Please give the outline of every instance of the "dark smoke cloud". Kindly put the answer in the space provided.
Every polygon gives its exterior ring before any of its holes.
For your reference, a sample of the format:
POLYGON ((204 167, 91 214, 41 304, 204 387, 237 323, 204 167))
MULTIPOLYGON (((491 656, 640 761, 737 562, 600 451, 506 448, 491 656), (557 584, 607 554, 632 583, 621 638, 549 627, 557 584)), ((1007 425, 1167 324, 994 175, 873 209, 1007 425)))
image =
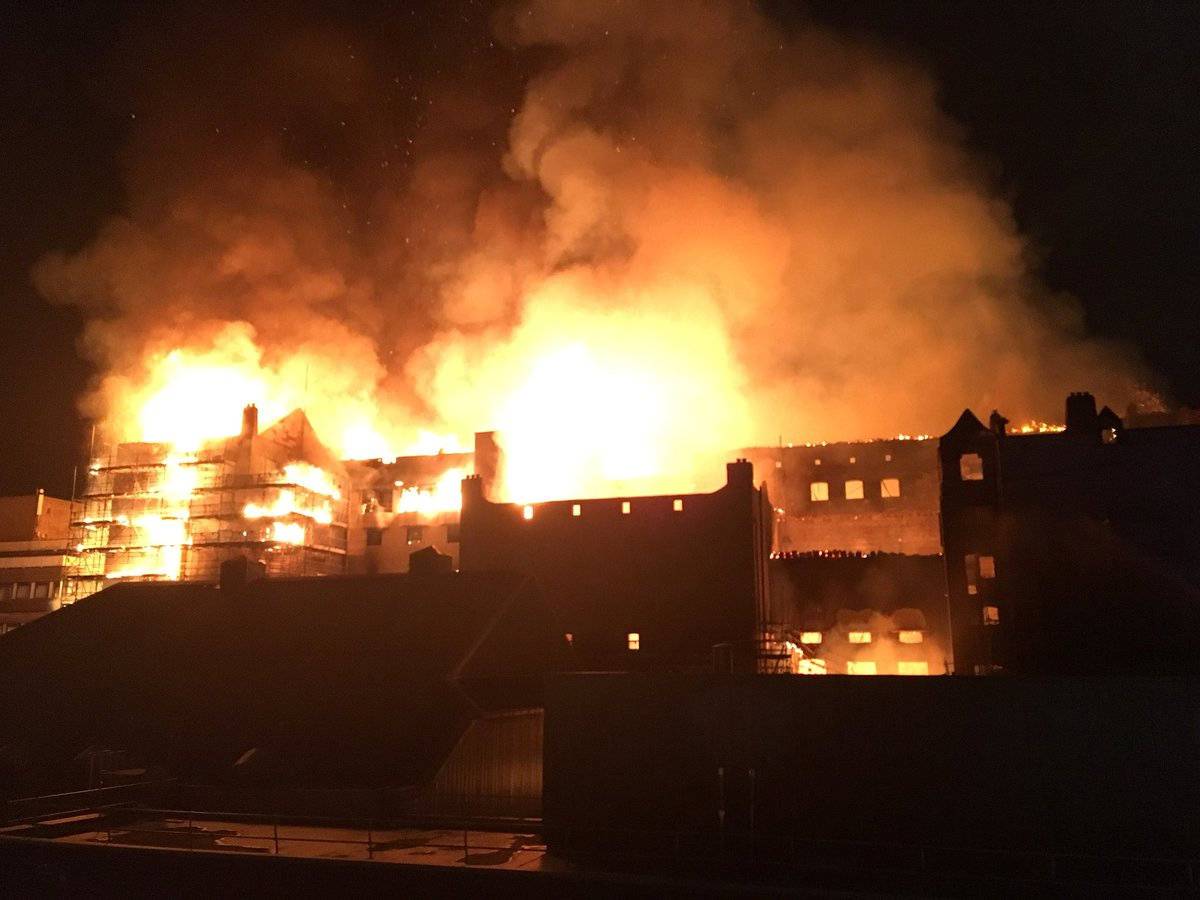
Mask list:
POLYGON ((964 406, 1054 421, 1066 391, 1089 387, 1113 405, 1126 402, 1139 372, 1125 353, 1084 336, 1077 305, 1038 286, 1011 214, 966 154, 956 127, 938 109, 936 87, 923 72, 884 50, 809 26, 785 35, 748 4, 536 1, 501 8, 488 24, 452 5, 425 32, 387 16, 356 29, 306 13, 249 22, 155 20, 132 41, 144 77, 127 161, 128 204, 84 249, 47 255, 34 274, 47 298, 84 307, 92 318, 85 346, 106 374, 85 404, 92 415, 124 414, 148 359, 175 346, 210 346, 232 333, 255 342, 263 365, 282 371, 301 356, 319 402, 347 397, 377 410, 397 442, 424 426, 466 433, 496 424, 515 360, 556 334, 587 334, 596 320, 653 323, 646 353, 683 323, 738 395, 740 408, 722 417, 694 396, 696 422, 709 423, 723 448, 778 439, 819 440, 945 430, 964 406))

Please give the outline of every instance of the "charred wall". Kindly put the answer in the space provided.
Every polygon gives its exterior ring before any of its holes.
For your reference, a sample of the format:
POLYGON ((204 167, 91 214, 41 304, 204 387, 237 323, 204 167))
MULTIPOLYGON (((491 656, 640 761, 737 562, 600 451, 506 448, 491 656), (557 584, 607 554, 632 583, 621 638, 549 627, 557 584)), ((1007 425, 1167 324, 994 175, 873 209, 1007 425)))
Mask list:
POLYGON ((938 522, 938 473, 935 441, 917 439, 889 440, 751 449, 744 452, 766 483, 775 511, 775 551, 783 553, 830 550, 924 554, 937 554, 941 549, 938 522))

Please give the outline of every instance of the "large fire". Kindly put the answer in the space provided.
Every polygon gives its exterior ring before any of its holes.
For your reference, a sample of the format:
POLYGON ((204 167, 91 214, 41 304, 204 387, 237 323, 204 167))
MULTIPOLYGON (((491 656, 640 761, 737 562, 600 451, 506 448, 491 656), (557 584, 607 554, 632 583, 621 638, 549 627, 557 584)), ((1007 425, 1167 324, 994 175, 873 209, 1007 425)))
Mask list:
MULTIPOLYGON (((143 362, 143 374, 108 386, 115 405, 107 420, 114 440, 164 442, 180 454, 193 453, 206 442, 238 434, 244 405, 254 403, 264 424, 275 421, 297 407, 303 408, 320 439, 342 459, 389 458, 462 451, 480 430, 496 430, 503 450, 494 496, 514 502, 703 490, 717 486, 728 451, 746 443, 748 415, 727 337, 708 317, 689 319, 684 306, 672 314, 631 316, 596 310, 581 312, 569 286, 549 288, 511 337, 477 354, 454 343, 434 347, 429 365, 437 370, 429 385, 440 409, 456 409, 455 421, 422 421, 395 409, 384 412, 372 388, 348 386, 331 361, 307 356, 268 362, 248 327, 228 326, 204 344, 152 354, 143 362)), ((458 486, 445 479, 433 490, 401 485, 400 511, 437 512, 458 505, 458 486)), ((248 511, 257 517, 274 515, 291 501, 281 496, 278 509, 248 511)))

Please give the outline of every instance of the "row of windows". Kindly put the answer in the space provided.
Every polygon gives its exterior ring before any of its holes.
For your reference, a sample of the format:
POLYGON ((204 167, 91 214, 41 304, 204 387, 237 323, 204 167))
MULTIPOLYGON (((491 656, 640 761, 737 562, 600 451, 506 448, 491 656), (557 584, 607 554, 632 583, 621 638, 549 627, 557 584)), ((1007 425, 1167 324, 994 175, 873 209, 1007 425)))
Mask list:
MULTIPOLYGON (((531 504, 523 505, 522 511, 522 515, 525 520, 533 520, 536 507, 531 504)), ((683 511, 684 505, 683 499, 679 498, 675 498, 672 502, 672 508, 674 512, 679 512, 683 511)), ((576 503, 571 506, 571 513, 572 517, 581 517, 583 512, 582 504, 576 503)), ((632 505, 631 501, 622 501, 621 506, 621 513, 629 516, 632 512, 632 505)))
MULTIPOLYGON (((900 643, 909 644, 916 644, 923 643, 924 637, 923 631, 914 629, 905 629, 897 632, 897 638, 900 643)), ((874 636, 872 632, 864 630, 853 630, 848 632, 847 639, 850 643, 863 644, 872 643, 874 636)), ((801 633, 800 640, 801 644, 810 645, 818 645, 824 642, 825 636, 822 631, 806 631, 801 633)))
MULTIPOLYGON (((805 658, 799 661, 796 674, 807 675, 830 674, 825 659, 805 658)), ((872 660, 851 660, 846 662, 846 675, 874 675, 879 674, 877 661, 872 660)), ((898 661, 896 665, 896 675, 929 675, 928 661, 898 661)))
MULTIPOLYGON (((900 479, 896 478, 885 478, 880 481, 880 491, 879 496, 884 499, 892 499, 901 497, 900 479)), ((859 500, 865 498, 864 482, 858 479, 846 480, 843 487, 845 499, 850 500, 859 500)), ((811 482, 810 487, 810 500, 814 502, 824 502, 830 500, 829 482, 811 482)))
MULTIPOLYGON (((627 650, 634 651, 640 650, 640 634, 637 632, 631 632, 626 634, 626 640, 627 650)), ((564 641, 570 646, 574 646, 574 634, 569 632, 564 634, 564 641)))
POLYGON ((15 599, 19 600, 32 598, 47 599, 57 596, 59 591, 60 582, 19 582, 0 584, 0 601, 15 599))
MULTIPOLYGON (((424 542, 426 538, 426 525, 407 525, 405 533, 406 542, 410 545, 424 542)), ((365 530, 365 542, 367 546, 382 546, 384 528, 368 527, 365 530)), ((459 523, 448 523, 444 526, 447 543, 459 543, 459 523)))
MULTIPOLYGON (((884 462, 891 462, 894 456, 890 453, 886 453, 884 456, 884 462)), ((784 464, 782 460, 775 460, 775 469, 782 469, 784 464)), ((812 461, 814 466, 822 466, 822 458, 816 458, 812 461)), ((857 459, 854 455, 848 458, 848 463, 852 465, 857 463, 857 459)))

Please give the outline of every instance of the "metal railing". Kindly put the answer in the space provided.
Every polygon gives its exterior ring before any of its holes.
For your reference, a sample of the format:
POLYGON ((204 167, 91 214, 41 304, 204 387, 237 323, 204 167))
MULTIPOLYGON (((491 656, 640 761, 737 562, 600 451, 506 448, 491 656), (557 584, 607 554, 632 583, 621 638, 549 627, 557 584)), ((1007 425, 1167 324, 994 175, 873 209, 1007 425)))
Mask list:
MULTIPOLYGON (((390 850, 427 848, 463 854, 455 863, 465 866, 503 864, 521 851, 545 852, 536 831, 537 822, 528 822, 533 828, 518 830, 538 839, 525 840, 511 829, 499 830, 473 828, 460 822, 438 822, 427 818, 372 820, 355 824, 333 819, 233 812, 171 810, 116 804, 77 809, 75 813, 102 812, 102 817, 79 823, 78 832, 103 835, 99 842, 119 846, 163 846, 166 835, 179 850, 214 849, 229 853, 250 853, 267 851, 274 856, 303 856, 298 852, 288 853, 289 845, 326 845, 362 849, 366 859, 374 861, 390 850), (513 836, 506 847, 495 840, 480 843, 480 835, 507 835, 513 836), (411 833, 424 831, 436 833, 418 841, 411 833), (322 834, 312 834, 316 829, 329 829, 322 834), (216 847, 217 838, 225 842, 216 847)), ((510 826, 523 823, 503 822, 510 826)))

